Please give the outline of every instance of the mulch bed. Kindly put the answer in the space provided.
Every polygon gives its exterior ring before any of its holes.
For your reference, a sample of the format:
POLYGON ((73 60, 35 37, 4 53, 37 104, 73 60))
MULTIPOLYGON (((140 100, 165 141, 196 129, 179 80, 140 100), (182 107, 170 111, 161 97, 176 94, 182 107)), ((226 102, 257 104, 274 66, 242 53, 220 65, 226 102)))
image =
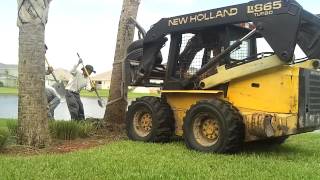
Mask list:
POLYGON ((95 135, 89 138, 84 139, 68 140, 53 140, 49 147, 43 149, 39 149, 32 147, 16 145, 8 145, 4 150, 0 151, 0 155, 19 156, 31 156, 45 154, 61 154, 73 152, 92 148, 97 147, 102 145, 106 145, 114 142, 127 139, 122 127, 113 127, 109 126, 106 130, 101 130, 95 135))

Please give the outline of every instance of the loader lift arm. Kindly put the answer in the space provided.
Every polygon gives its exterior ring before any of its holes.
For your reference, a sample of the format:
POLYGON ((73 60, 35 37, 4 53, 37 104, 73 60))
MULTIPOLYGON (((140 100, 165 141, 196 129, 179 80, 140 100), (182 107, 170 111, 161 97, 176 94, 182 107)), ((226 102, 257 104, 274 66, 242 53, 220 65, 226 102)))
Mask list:
MULTIPOLYGON (((247 3, 215 9, 174 17, 162 19, 151 28, 147 33, 144 39, 143 50, 143 57, 136 75, 135 84, 142 82, 145 78, 149 76, 155 65, 156 59, 156 55, 167 41, 166 35, 171 35, 171 42, 175 38, 179 39, 182 33, 190 33, 216 27, 244 23, 251 22, 256 28, 256 34, 265 38, 278 57, 283 61, 287 63, 292 61, 296 45, 298 44, 307 56, 311 59, 320 58, 320 51, 317 50, 320 48, 320 19, 316 16, 306 11, 294 0, 258 0, 247 3)), ((174 61, 175 56, 171 53, 168 60, 168 65, 174 61)), ((173 43, 170 49, 174 47, 173 43)))

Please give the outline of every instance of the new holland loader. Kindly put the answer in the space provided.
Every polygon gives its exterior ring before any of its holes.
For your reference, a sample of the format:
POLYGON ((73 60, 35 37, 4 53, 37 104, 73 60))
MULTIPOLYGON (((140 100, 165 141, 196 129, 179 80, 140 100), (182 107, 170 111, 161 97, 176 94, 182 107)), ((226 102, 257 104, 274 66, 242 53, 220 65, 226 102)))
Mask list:
POLYGON ((319 68, 320 60, 320 18, 306 11, 295 0, 256 0, 247 3, 174 17, 162 19, 147 32, 137 25, 141 39, 134 42, 127 48, 127 57, 125 61, 126 80, 130 86, 161 87, 161 97, 145 97, 139 98, 130 105, 126 114, 126 121, 127 135, 131 140, 149 142, 166 142, 173 136, 182 136, 188 148, 204 152, 231 153, 239 151, 245 142, 265 141, 271 144, 281 144, 291 135, 314 131, 320 127, 320 73, 319 68), (164 60, 161 50, 167 42, 169 47, 168 59, 164 60), (297 59, 294 53, 296 49, 301 49, 307 58, 297 59), (273 50, 265 52, 265 48, 258 48, 262 41, 273 50))

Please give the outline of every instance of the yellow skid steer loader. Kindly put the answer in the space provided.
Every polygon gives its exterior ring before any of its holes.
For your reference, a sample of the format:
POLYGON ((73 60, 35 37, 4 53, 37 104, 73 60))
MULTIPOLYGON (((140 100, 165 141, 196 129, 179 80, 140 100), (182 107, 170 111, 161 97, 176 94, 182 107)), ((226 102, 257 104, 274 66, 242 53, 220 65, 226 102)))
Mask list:
POLYGON ((320 127, 320 73, 319 68, 320 60, 320 18, 306 11, 295 0, 256 0, 247 3, 168 18, 161 19, 147 33, 138 26, 143 38, 132 43, 128 48, 126 61, 127 82, 132 86, 157 87, 161 88, 161 97, 143 97, 136 100, 129 106, 126 116, 126 124, 128 137, 134 141, 155 142, 165 142, 175 135, 182 136, 188 148, 206 152, 231 153, 239 151, 244 142, 268 140, 269 143, 279 144, 283 142, 291 135, 313 131, 320 127), (169 53, 167 60, 164 64, 161 50, 167 42, 170 36, 169 53), (273 52, 262 52, 258 44, 264 41, 272 48, 273 52), (294 53, 299 46, 307 57, 302 59, 296 59, 294 53))

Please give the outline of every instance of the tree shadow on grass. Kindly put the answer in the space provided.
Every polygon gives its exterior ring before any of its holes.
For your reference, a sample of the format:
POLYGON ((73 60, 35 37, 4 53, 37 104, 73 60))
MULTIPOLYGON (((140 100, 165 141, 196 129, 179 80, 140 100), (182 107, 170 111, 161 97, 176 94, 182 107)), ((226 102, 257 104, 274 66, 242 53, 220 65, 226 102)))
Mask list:
POLYGON ((313 157, 317 154, 320 155, 319 151, 318 151, 314 149, 302 146, 298 146, 290 144, 285 143, 280 145, 271 145, 255 143, 248 143, 243 146, 243 147, 241 151, 241 154, 246 155, 257 155, 268 156, 291 157, 295 157, 297 160, 300 156, 304 156, 300 158, 304 158, 313 157))

